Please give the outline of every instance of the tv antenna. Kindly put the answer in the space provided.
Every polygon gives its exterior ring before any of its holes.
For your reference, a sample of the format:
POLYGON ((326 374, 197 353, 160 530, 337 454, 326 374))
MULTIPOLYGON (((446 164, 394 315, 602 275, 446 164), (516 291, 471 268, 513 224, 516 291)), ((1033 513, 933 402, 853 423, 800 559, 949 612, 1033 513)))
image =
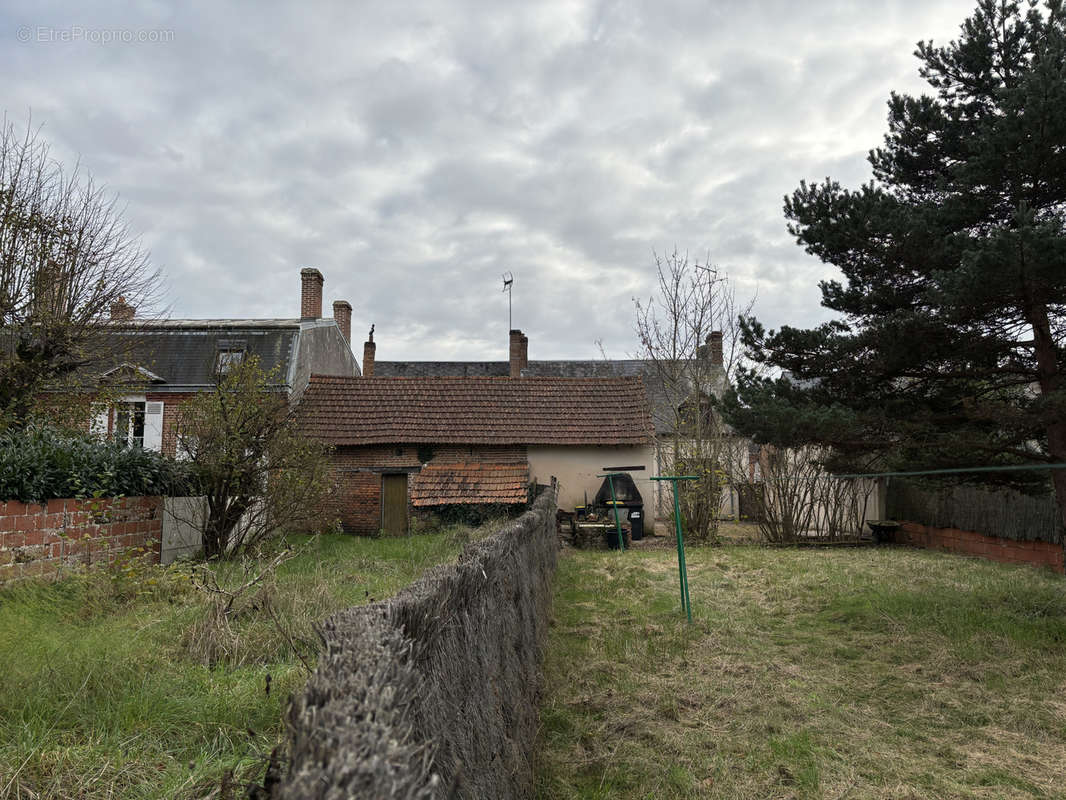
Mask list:
POLYGON ((708 291, 709 313, 712 329, 714 328, 714 297, 714 284, 719 283, 725 283, 726 277, 719 277, 719 271, 717 267, 710 266, 709 264, 703 265, 697 263, 694 265, 696 270, 706 272, 708 276, 708 291))
POLYGON ((512 318, 512 288, 514 281, 513 276, 511 272, 507 272, 502 275, 503 283, 503 287, 502 291, 508 293, 508 330, 513 329, 512 318))

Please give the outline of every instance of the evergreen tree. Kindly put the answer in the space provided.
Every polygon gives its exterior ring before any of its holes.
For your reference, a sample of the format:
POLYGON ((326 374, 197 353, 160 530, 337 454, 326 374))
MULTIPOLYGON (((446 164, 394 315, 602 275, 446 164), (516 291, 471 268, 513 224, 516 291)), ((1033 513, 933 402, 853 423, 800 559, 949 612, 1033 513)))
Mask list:
MULTIPOLYGON (((1061 0, 1022 5, 1004 0, 982 0, 957 39, 942 47, 919 42, 920 73, 936 92, 918 97, 891 94, 885 143, 868 154, 874 179, 853 191, 831 180, 815 185, 802 184, 784 203, 790 231, 809 252, 840 268, 845 280, 822 282, 822 305, 840 314, 838 319, 813 329, 768 331, 753 318, 742 319, 743 339, 751 358, 789 373, 776 380, 741 374, 727 411, 734 425, 765 442, 787 445, 815 442, 831 448, 833 468, 855 466, 874 453, 890 469, 1066 462, 1066 14, 1061 0)), ((992 474, 990 480, 1048 488, 1047 472, 992 474)), ((1051 470, 1058 503, 1066 522, 1066 470, 1051 470)))

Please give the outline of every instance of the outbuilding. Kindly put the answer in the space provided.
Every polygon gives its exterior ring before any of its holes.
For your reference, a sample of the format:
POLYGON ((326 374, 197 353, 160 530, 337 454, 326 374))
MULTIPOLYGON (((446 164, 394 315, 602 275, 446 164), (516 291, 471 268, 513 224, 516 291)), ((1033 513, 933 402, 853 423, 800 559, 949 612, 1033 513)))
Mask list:
POLYGON ((639 378, 476 377, 336 377, 313 375, 299 403, 298 414, 305 433, 334 446, 333 467, 338 490, 338 514, 346 531, 365 534, 404 534, 414 509, 451 505, 476 504, 511 505, 525 501, 530 484, 556 477, 560 484, 559 507, 569 510, 595 494, 605 470, 630 471, 642 492, 653 493, 651 478, 655 473, 654 432, 647 395, 639 378))

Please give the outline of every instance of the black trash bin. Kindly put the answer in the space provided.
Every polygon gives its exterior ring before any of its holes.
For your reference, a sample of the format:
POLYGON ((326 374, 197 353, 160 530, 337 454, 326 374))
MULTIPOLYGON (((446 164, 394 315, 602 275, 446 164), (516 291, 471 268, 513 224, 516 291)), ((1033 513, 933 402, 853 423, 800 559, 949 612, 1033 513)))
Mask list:
MULTIPOLYGON (((618 532, 616 528, 612 526, 604 529, 604 537, 608 548, 612 550, 620 549, 618 532)), ((632 538, 631 531, 627 530, 623 526, 622 531, 622 537, 627 549, 632 544, 632 538)))
POLYGON ((637 506, 629 510, 628 515, 628 519, 631 529, 631 536, 634 541, 640 541, 643 537, 643 506, 637 506))

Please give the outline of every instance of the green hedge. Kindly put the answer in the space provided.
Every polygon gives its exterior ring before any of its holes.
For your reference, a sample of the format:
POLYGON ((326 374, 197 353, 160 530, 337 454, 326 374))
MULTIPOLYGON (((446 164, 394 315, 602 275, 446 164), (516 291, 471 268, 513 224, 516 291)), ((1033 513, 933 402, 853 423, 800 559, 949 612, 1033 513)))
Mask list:
POLYGON ((10 430, 0 433, 0 499, 39 503, 55 498, 86 497, 149 496, 186 493, 188 482, 187 468, 156 452, 127 446, 112 440, 103 441, 89 435, 73 434, 42 426, 33 426, 18 430, 10 430))

